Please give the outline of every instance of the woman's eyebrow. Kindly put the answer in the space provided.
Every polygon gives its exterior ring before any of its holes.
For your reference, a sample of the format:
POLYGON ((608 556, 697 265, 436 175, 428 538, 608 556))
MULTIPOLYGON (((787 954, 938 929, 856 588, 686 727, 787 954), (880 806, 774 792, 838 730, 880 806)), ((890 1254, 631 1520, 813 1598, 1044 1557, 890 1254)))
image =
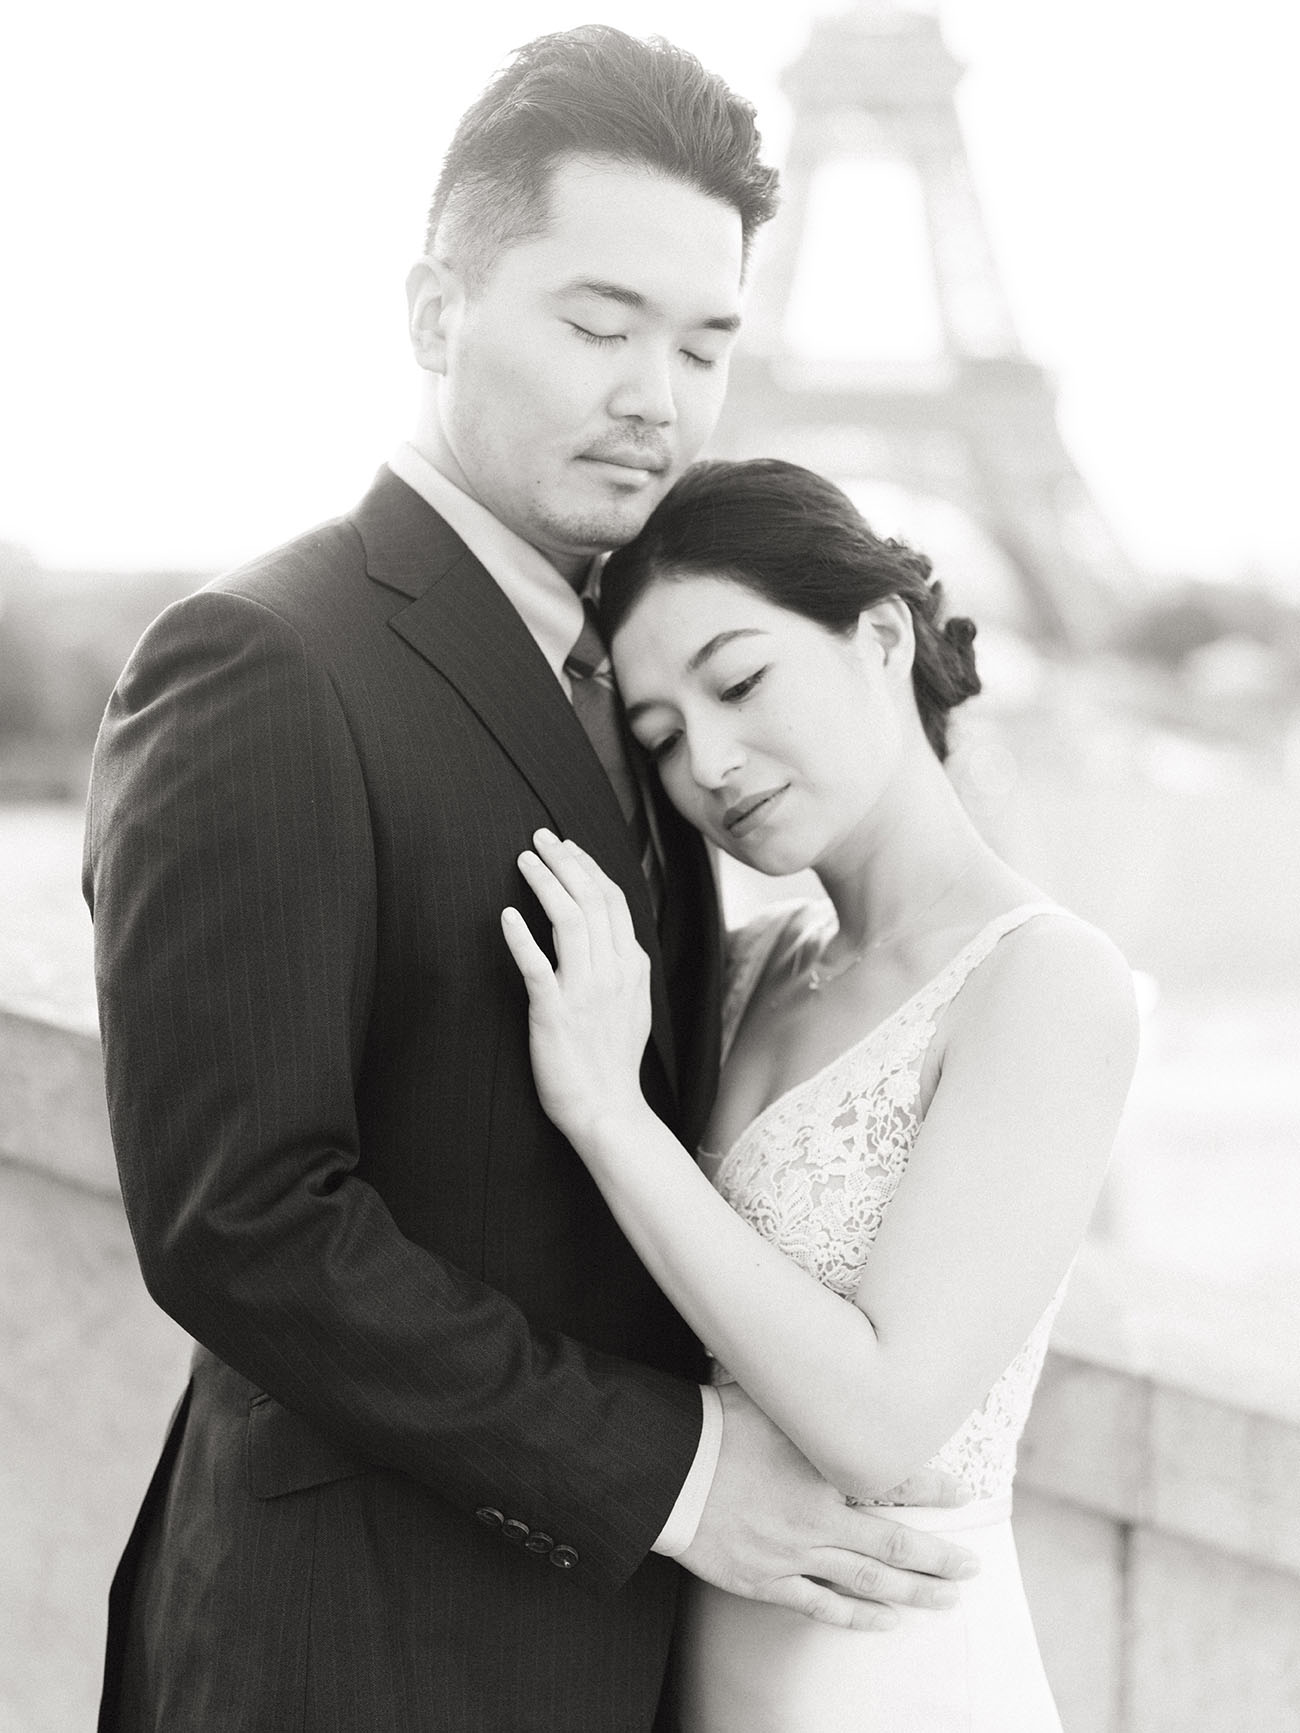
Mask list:
POLYGON ((758 628, 738 628, 720 632, 704 644, 687 662, 687 672, 695 672, 724 646, 738 639, 765 635, 758 628))

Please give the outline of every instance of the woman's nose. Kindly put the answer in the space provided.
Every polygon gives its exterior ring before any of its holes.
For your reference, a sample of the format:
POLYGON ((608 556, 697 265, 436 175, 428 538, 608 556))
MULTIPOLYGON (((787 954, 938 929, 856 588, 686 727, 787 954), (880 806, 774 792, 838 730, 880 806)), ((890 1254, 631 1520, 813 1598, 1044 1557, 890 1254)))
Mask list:
POLYGON ((693 735, 688 734, 688 754, 692 777, 698 786, 709 790, 720 788, 743 767, 744 754, 739 742, 731 737, 713 731, 699 731, 693 735))

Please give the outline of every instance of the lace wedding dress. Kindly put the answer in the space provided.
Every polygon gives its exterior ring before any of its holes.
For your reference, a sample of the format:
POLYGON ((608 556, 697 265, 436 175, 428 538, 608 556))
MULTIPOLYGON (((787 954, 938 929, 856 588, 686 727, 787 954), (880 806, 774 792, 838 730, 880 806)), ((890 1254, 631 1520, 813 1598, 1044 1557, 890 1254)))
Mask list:
MULTIPOLYGON (((902 1608, 895 1630, 861 1633, 820 1625, 784 1609, 738 1598, 692 1579, 678 1643, 677 1687, 682 1733, 1061 1733, 1026 1607, 1009 1520, 1016 1451, 1043 1360, 1059 1293, 1017 1357, 934 1461, 970 1488, 974 1502, 954 1510, 892 1508, 890 1517, 945 1534, 980 1557, 980 1575, 961 1585, 961 1605, 951 1612, 902 1608)), ((856 1291, 886 1210, 904 1172, 919 1125, 921 1067, 941 1014, 1002 937, 1037 915, 1063 913, 1052 904, 1034 903, 1007 912, 990 923, 905 1004, 827 1066, 771 1103, 717 1160, 712 1182, 742 1216, 826 1286, 848 1299, 856 1291)), ((766 911, 731 938, 723 1043, 728 1046, 774 947, 802 944, 828 916, 813 904, 785 905, 766 911)))

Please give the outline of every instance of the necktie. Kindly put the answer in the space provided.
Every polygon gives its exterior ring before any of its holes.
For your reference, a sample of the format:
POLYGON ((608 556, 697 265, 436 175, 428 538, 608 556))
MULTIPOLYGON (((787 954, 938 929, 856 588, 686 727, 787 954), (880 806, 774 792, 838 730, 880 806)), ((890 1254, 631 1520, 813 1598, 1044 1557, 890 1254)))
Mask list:
POLYGON ((642 793, 629 757, 624 723, 608 653, 595 621, 594 604, 590 597, 584 599, 584 622, 582 631, 565 661, 564 670, 570 682, 573 708, 609 779, 628 825, 657 910, 661 906, 662 875, 642 793))
POLYGON ((581 633, 565 660, 564 669, 570 683, 573 707, 615 791, 627 823, 636 829, 638 815, 644 816, 639 790, 628 758, 618 698, 608 652, 595 622, 593 605, 589 599, 584 601, 584 621, 581 633))

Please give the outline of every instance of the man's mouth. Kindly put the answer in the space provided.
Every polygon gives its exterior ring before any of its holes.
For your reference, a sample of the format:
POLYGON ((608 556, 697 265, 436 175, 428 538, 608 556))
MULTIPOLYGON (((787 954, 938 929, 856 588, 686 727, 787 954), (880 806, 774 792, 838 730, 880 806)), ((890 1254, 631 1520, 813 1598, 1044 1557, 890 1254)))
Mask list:
POLYGON ((658 453, 617 451, 613 452, 590 451, 582 454, 582 461, 605 465, 640 474, 662 475, 670 468, 670 460, 666 455, 658 453))

